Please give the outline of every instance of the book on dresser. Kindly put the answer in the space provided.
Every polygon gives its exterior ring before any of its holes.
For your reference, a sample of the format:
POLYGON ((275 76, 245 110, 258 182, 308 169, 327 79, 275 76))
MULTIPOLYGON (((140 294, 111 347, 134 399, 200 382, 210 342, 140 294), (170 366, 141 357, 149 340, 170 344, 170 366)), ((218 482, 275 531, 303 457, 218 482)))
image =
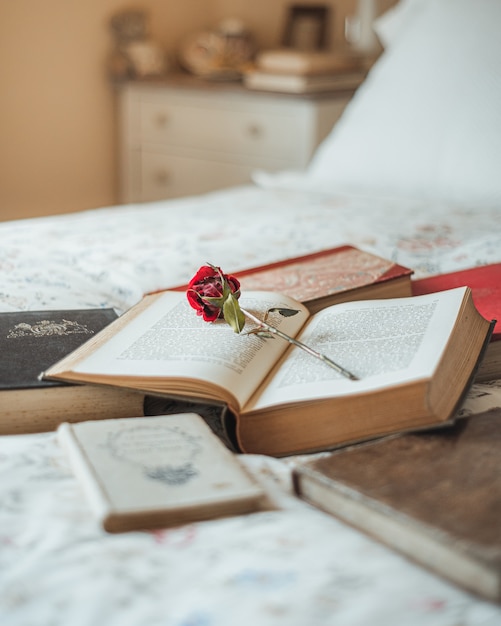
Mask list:
POLYGON ((494 409, 485 413, 459 419, 451 428, 419 433, 392 436, 321 455, 296 466, 293 471, 293 482, 296 493, 305 500, 361 530, 425 567, 463 587, 493 601, 501 602, 501 409, 494 409))
POLYGON ((352 90, 358 88, 365 78, 365 74, 361 72, 357 72, 338 74, 331 73, 308 75, 280 74, 253 69, 245 72, 243 78, 243 84, 248 89, 300 94, 324 92, 340 90, 352 90))
POLYGON ((366 71, 356 59, 341 55, 323 51, 309 52, 290 49, 264 50, 256 56, 255 63, 243 73, 243 82, 245 87, 252 89, 293 93, 311 93, 346 89, 351 90, 357 88, 365 78, 366 71))
POLYGON ((326 51, 307 51, 290 48, 279 48, 275 49, 263 50, 256 55, 255 68, 272 73, 299 75, 310 75, 330 73, 339 74, 348 73, 362 69, 363 65, 360 60, 355 57, 326 51))
POLYGON ((45 371, 48 379, 137 389, 149 393, 228 405, 227 420, 233 419, 236 442, 240 451, 278 456, 327 448, 380 435, 446 423, 451 420, 471 381, 490 335, 491 323, 483 318, 474 307, 469 288, 460 288, 426 296, 347 302, 327 307, 311 316, 304 305, 282 294, 267 292, 242 292, 241 306, 261 318, 272 308, 296 310, 298 314, 284 317, 271 312, 268 322, 334 360, 358 379, 353 380, 282 339, 265 338, 248 332, 252 325, 238 335, 222 320, 210 323, 204 322, 189 305, 185 292, 169 291, 149 295, 76 351, 45 371))
POLYGON ((49 366, 71 352, 118 317, 114 309, 84 309, 80 310, 62 310, 7 312, 0 313, 0 434, 15 434, 53 430, 63 421, 74 421, 103 417, 122 417, 140 415, 143 411, 143 395, 126 390, 41 380, 39 375, 49 366))
POLYGON ((71 466, 86 496, 92 511, 106 531, 115 532, 172 526, 227 515, 249 513, 268 506, 264 490, 247 472, 236 456, 228 450, 212 432, 200 416, 192 413, 163 416, 81 422, 77 424, 62 423, 57 430, 58 441, 66 452, 71 466))
MULTIPOLYGON (((330 305, 350 300, 401 297, 412 295, 411 277, 414 271, 385 258, 349 245, 343 245, 238 271, 232 273, 240 282, 242 290, 264 290, 283 293, 301 302, 313 313, 330 305)), ((175 290, 186 290, 187 285, 182 285, 175 290)))
POLYGON ((501 263, 494 263, 428 277, 412 281, 411 286, 413 295, 419 295, 462 286, 467 286, 471 288, 474 304, 481 314, 488 319, 495 319, 496 323, 487 350, 477 373, 476 382, 481 382, 501 378, 501 263))

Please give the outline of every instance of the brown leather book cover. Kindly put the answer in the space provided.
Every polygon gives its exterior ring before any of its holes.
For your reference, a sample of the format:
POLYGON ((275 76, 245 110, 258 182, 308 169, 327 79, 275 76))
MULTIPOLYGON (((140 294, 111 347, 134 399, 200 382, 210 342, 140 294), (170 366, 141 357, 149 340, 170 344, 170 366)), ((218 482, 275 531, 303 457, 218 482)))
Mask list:
POLYGON ((426 567, 462 586, 491 600, 501 601, 501 409, 495 409, 485 413, 459 420, 450 428, 391 437, 327 454, 294 469, 294 481, 296 492, 305 499, 355 526, 426 567))

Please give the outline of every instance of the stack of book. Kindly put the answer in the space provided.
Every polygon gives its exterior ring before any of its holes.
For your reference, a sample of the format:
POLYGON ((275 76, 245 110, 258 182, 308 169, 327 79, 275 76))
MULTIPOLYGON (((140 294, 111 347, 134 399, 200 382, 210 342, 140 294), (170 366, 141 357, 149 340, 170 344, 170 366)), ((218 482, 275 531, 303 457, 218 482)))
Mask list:
MULTIPOLYGON (((160 363, 149 369, 150 377, 130 371, 127 376, 108 376, 113 369, 106 363, 86 381, 86 376, 60 375, 47 381, 41 375, 71 354, 82 359, 101 342, 121 333, 121 328, 131 323, 137 309, 149 308, 161 293, 147 294, 135 309, 118 319, 114 311, 105 309, 5 312, 0 315, 0 435, 54 430, 62 421, 77 422, 92 419, 135 417, 165 412, 165 402, 172 400, 173 410, 183 397, 188 410, 207 408, 206 421, 217 422, 220 418, 210 401, 226 406, 230 404, 226 395, 222 398, 209 393, 205 382, 199 380, 195 391, 185 386, 174 359, 174 377, 163 371, 160 363), (158 382, 154 389, 150 388, 151 376, 158 382)), ((292 298, 303 311, 304 326, 308 317, 316 318, 324 310, 349 302, 352 309, 361 300, 360 311, 385 307, 381 299, 398 299, 387 305, 391 311, 396 303, 420 306, 420 296, 446 293, 450 289, 467 286, 471 289, 473 304, 487 321, 499 318, 501 263, 412 281, 412 270, 352 246, 347 245, 236 272, 244 295, 255 290, 262 291, 261 298, 280 301, 286 296, 292 298)), ((189 324, 181 335, 174 319, 172 351, 186 364, 183 370, 190 377, 200 349, 196 339, 198 332, 207 332, 211 325, 191 329, 199 320, 189 312, 189 324), (195 350, 191 360, 187 359, 189 339, 193 331, 195 350)), ((476 375, 477 382, 501 377, 501 322, 497 321, 478 369, 474 353, 465 369, 476 375)), ((292 450, 275 449, 269 453, 280 454, 310 449, 294 416, 303 402, 296 402, 293 407, 288 406, 285 417, 287 437, 279 436, 280 448, 289 440, 292 450)), ((317 429, 319 440, 311 444, 311 449, 323 449, 351 439, 365 438, 370 434, 363 419, 358 432, 332 434, 332 440, 322 428, 317 429)), ((369 349, 359 338, 364 325, 350 329, 355 343, 361 343, 363 355, 369 349)), ((345 357, 356 370, 363 360, 350 351, 345 357)), ((267 371, 265 350, 260 350, 258 370, 267 371)), ((149 332, 148 322, 137 321, 139 335, 149 332)), ((185 285, 171 290, 185 302, 185 285)), ((341 358, 341 345, 332 345, 329 350, 341 358)), ((383 345, 388 363, 393 364, 389 345, 383 345)), ((333 398, 329 402, 328 415, 339 402, 333 398)), ((465 330, 451 330, 452 335, 464 336, 465 330)), ((461 346, 461 360, 469 354, 467 349, 461 346)), ((398 425, 387 424, 390 431, 399 431, 398 425)), ((458 396, 466 390, 466 385, 459 385, 458 396)), ((228 360, 232 360, 233 343, 229 349, 228 360)), ((251 445, 261 450, 262 440, 251 445)), ((333 342, 339 334, 338 327, 331 338, 333 342)), ((351 312, 348 320, 353 320, 357 312, 351 312)), ((300 333, 297 326, 290 334, 300 333)), ((350 405, 356 396, 350 393, 350 405)), ((166 354, 167 365, 173 360, 166 354)), ((214 369, 210 358, 207 367, 214 369)), ((279 357, 269 355, 272 362, 279 357)), ((239 414, 243 407, 234 407, 239 414)), ((250 377, 239 374, 238 379, 250 377)), ((209 376, 214 383, 214 373, 209 376)))
POLYGON ((297 495, 356 526, 457 583, 488 598, 499 600, 499 533, 491 532, 499 516, 500 470, 498 448, 501 411, 458 421, 458 410, 474 378, 500 377, 498 312, 501 263, 412 281, 412 269, 348 245, 237 272, 244 306, 266 316, 284 308, 297 314, 274 320, 286 334, 329 355, 355 376, 345 377, 287 343, 250 334, 237 335, 223 321, 206 325, 188 305, 185 286, 149 294, 119 318, 112 309, 0 312, 0 435, 57 430, 59 439, 104 529, 110 532, 157 527, 267 509, 273 503, 228 450, 276 456, 340 449, 300 463, 293 476, 297 495))
MULTIPOLYGON (((263 319, 267 312, 288 309, 297 314, 278 318, 271 312, 269 322, 280 324, 280 331, 335 358, 336 362, 357 379, 349 379, 285 342, 269 340, 250 334, 239 336, 225 323, 205 324, 190 308, 184 292, 172 290, 148 295, 92 340, 44 371, 44 379, 136 390, 143 393, 225 406, 223 431, 234 433, 235 447, 242 452, 280 456, 327 449, 383 435, 441 425, 452 422, 477 369, 491 334, 492 324, 475 309, 470 288, 465 287, 417 296, 331 303, 330 297, 313 315, 307 306, 312 295, 302 295, 302 302, 289 296, 295 290, 284 287, 281 292, 242 290, 241 305, 263 319)), ((373 274, 372 283, 391 272, 391 267, 373 274)), ((405 294, 409 292, 408 276, 403 283, 394 278, 405 294)), ((249 273, 241 282, 255 278, 257 273, 249 273)))
POLYGON ((255 65, 244 74, 243 81, 245 86, 250 89, 292 93, 311 93, 341 90, 349 90, 357 88, 365 78, 365 72, 358 61, 338 54, 327 52, 304 52, 292 49, 280 49, 263 52, 256 57, 255 65))

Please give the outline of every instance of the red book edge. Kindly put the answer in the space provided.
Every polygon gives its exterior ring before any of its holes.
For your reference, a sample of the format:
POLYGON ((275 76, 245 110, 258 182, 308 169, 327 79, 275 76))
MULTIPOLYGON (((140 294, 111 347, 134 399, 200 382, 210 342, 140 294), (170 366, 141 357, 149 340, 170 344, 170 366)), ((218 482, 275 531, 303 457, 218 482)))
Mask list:
POLYGON ((490 341, 501 340, 501 263, 490 264, 424 278, 411 281, 413 295, 421 295, 464 286, 471 287, 473 300, 479 312, 487 319, 497 321, 490 341))
MULTIPOLYGON (((344 245, 294 257, 288 258, 278 261, 241 270, 234 272, 226 272, 238 278, 265 271, 311 260, 325 256, 339 253, 348 250, 360 250, 354 246, 348 245, 344 245)), ((385 282, 394 278, 407 275, 412 275, 413 270, 392 262, 392 266, 373 283, 375 284, 385 282)), ((187 290, 188 284, 171 287, 167 290, 178 291, 187 290)), ((159 289, 147 293, 146 295, 159 293, 167 289, 159 289)), ((367 253, 380 258, 385 258, 371 253, 367 253)))

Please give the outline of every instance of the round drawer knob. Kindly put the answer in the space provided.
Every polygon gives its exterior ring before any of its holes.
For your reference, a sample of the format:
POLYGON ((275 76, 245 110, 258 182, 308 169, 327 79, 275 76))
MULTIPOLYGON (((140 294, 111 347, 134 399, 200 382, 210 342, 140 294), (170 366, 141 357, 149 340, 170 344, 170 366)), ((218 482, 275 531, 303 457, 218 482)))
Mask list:
POLYGON ((259 138, 264 134, 263 132, 263 128, 257 124, 250 124, 247 128, 247 132, 250 137, 254 139, 258 139, 259 138))
POLYGON ((162 112, 156 115, 155 122, 157 127, 160 128, 164 128, 168 125, 169 117, 166 113, 162 112))
POLYGON ((156 184, 163 186, 165 186, 169 184, 170 178, 171 178, 168 170, 163 169, 155 172, 154 176, 154 180, 156 184))

